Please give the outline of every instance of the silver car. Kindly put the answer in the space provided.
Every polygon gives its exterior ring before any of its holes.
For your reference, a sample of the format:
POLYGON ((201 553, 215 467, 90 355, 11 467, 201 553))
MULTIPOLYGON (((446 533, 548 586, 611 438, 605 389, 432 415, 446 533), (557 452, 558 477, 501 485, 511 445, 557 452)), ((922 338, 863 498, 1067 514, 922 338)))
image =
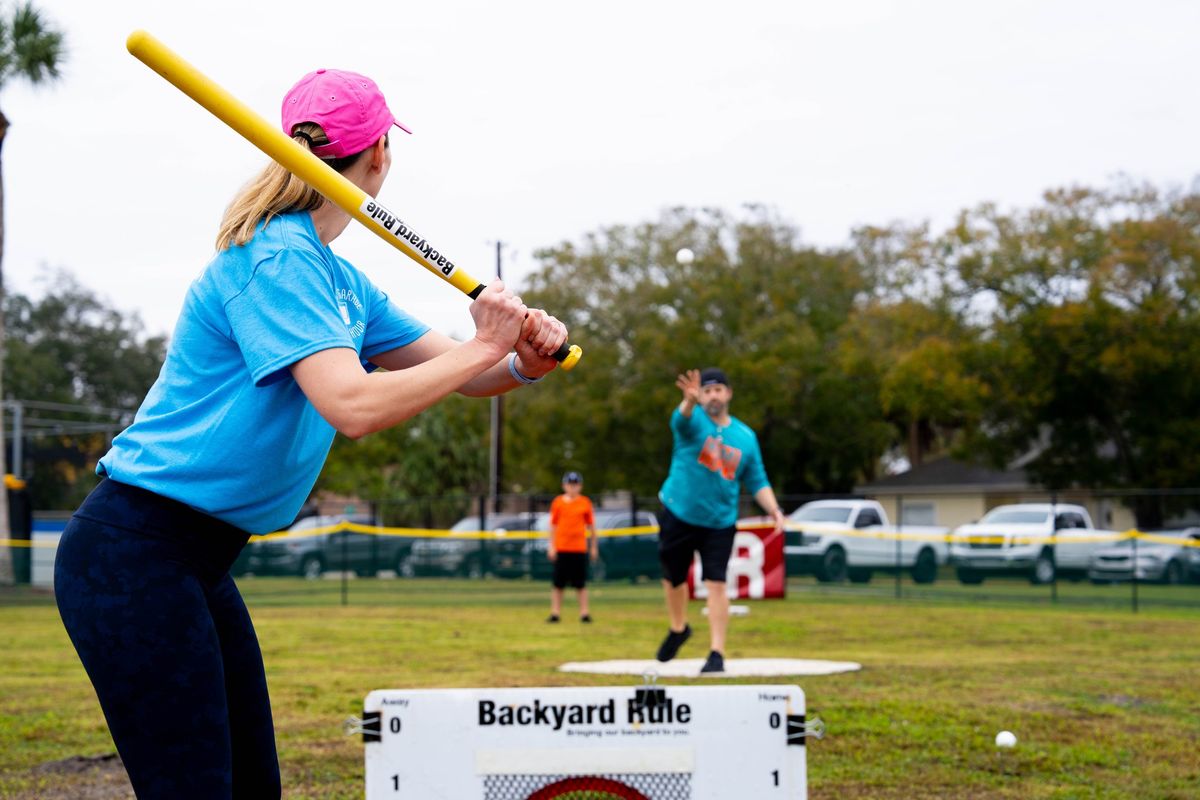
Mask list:
POLYGON ((1153 538, 1140 538, 1136 540, 1126 539, 1093 552, 1088 573, 1089 579, 1096 584, 1133 580, 1173 584, 1178 584, 1193 580, 1200 580, 1200 526, 1182 530, 1150 534, 1153 538))
POLYGON ((353 570, 357 575, 368 576, 381 569, 393 569, 403 560, 409 545, 409 541, 346 530, 331 532, 327 530, 345 522, 374 527, 376 522, 371 515, 356 514, 306 517, 294 523, 284 536, 264 538, 247 544, 231 572, 236 575, 248 572, 258 575, 299 575, 309 579, 319 578, 325 571, 353 570), (324 528, 327 532, 313 533, 324 528))
MULTIPOLYGON (((460 576, 477 578, 494 571, 492 552, 495 548, 490 541, 485 544, 483 540, 476 538, 459 538, 451 536, 419 539, 414 540, 408 556, 400 565, 399 574, 403 576, 460 576)), ((528 514, 497 513, 486 517, 487 530, 496 533, 508 530, 521 530, 529 528, 528 514)), ((469 516, 460 520, 450 528, 451 534, 463 534, 481 531, 481 522, 479 516, 469 516)))

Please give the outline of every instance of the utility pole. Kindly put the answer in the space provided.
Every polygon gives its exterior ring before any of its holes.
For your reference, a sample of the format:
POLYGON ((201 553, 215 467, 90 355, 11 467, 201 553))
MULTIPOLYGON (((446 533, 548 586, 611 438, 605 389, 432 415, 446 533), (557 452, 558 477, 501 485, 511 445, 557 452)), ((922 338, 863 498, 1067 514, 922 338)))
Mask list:
POLYGON ((24 410, 22 402, 18 400, 10 401, 12 412, 13 425, 12 448, 13 452, 11 472, 17 479, 21 479, 24 473, 23 456, 23 443, 24 433, 23 428, 24 410))
MULTIPOLYGON (((493 513, 501 511, 501 504, 503 425, 503 395, 496 395, 491 398, 490 412, 490 423, 491 427, 490 446, 489 491, 493 513)), ((495 244, 496 252, 496 278, 502 278, 502 242, 498 240, 495 244)))

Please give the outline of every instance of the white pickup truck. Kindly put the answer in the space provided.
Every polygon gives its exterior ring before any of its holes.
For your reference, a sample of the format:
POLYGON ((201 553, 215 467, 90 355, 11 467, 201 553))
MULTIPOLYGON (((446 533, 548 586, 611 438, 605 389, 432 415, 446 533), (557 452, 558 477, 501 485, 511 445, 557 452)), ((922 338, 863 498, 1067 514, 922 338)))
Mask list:
POLYGON ((977 522, 958 527, 951 538, 950 557, 958 578, 963 584, 979 584, 989 575, 1024 574, 1035 584, 1051 583, 1060 575, 1073 579, 1085 578, 1093 551, 1110 545, 1119 536, 1114 532, 1095 529, 1086 508, 1073 504, 1032 503, 997 506, 977 522))
POLYGON ((890 526, 884 509, 878 502, 870 500, 820 500, 804 504, 789 515, 785 538, 785 558, 787 574, 813 574, 820 582, 837 582, 848 578, 854 582, 868 582, 874 571, 908 570, 916 583, 930 583, 936 579, 938 567, 947 562, 948 548, 944 538, 948 528, 928 526, 890 526))

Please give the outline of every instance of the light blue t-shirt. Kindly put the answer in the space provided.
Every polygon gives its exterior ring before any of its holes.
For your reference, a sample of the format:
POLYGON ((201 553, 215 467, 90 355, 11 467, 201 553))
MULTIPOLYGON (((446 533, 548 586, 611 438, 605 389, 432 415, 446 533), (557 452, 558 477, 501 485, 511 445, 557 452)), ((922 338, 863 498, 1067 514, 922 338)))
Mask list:
POLYGON ((368 278, 321 243, 307 211, 273 217, 246 245, 231 247, 217 254, 189 289, 161 371, 128 429, 121 433, 97 466, 97 473, 174 499, 252 533, 270 532, 289 525, 309 495, 331 447, 335 431, 308 400, 290 373, 289 366, 318 351, 342 347, 355 349, 369 372, 369 358, 416 341, 429 328, 395 307, 368 278))
POLYGON ((763 464, 757 438, 753 430, 734 417, 728 426, 718 426, 698 404, 687 418, 676 408, 670 420, 674 443, 669 473, 660 491, 660 500, 674 516, 692 525, 713 528, 727 528, 737 523, 739 486, 744 486, 747 492, 754 493, 769 485, 763 464))

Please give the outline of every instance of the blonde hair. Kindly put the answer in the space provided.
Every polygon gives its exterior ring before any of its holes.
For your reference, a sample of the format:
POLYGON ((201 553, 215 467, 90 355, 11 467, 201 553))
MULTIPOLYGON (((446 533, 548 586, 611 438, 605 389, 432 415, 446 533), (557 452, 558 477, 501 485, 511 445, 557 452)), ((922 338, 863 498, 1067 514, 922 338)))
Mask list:
MULTIPOLYGON (((217 252, 232 246, 244 245, 251 239, 260 223, 268 223, 273 216, 296 211, 313 211, 326 202, 323 196, 273 160, 253 179, 242 188, 227 207, 220 225, 216 241, 217 252)), ((328 139, 322 128, 314 123, 303 123, 296 126, 293 139, 306 149, 328 143, 328 139)), ((359 153, 341 158, 324 160, 340 174, 363 154, 359 153)))

